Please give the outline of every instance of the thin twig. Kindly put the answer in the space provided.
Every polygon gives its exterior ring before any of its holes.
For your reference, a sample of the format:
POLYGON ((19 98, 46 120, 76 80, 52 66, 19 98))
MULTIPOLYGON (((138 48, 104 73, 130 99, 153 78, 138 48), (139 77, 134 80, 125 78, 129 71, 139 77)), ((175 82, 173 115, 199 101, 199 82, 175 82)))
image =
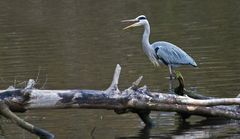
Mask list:
POLYGON ((16 87, 16 76, 14 76, 14 82, 13 86, 16 87))
POLYGON ((37 84, 38 82, 38 80, 40 75, 41 69, 41 65, 38 69, 38 73, 36 79, 35 80, 37 84))
POLYGON ((48 75, 46 73, 46 78, 44 83, 42 87, 39 89, 44 89, 46 84, 47 84, 48 79, 48 75))

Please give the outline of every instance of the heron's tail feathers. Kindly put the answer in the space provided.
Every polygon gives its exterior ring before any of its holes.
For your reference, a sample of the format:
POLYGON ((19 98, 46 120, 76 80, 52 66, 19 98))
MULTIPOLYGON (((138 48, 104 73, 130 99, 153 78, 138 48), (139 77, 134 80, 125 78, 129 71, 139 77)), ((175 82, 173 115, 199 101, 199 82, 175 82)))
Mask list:
POLYGON ((191 64, 193 67, 197 67, 198 66, 194 60, 191 64))

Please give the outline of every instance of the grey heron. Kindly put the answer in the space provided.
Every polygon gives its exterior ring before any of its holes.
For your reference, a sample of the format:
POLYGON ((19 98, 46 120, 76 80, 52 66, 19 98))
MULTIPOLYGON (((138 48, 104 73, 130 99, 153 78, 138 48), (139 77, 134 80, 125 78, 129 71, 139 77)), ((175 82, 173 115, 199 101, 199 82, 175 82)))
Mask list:
POLYGON ((150 44, 149 40, 150 32, 150 26, 146 16, 142 15, 139 16, 133 19, 127 20, 122 20, 122 22, 134 22, 134 23, 124 28, 124 30, 130 28, 139 26, 143 26, 144 27, 144 31, 142 39, 142 43, 143 49, 145 53, 153 64, 155 65, 153 66, 159 66, 159 64, 165 64, 169 69, 170 79, 173 79, 173 71, 172 71, 174 67, 177 67, 181 65, 190 65, 194 67, 197 67, 197 65, 193 58, 190 56, 184 51, 182 49, 171 43, 163 41, 153 42, 155 43, 150 44))

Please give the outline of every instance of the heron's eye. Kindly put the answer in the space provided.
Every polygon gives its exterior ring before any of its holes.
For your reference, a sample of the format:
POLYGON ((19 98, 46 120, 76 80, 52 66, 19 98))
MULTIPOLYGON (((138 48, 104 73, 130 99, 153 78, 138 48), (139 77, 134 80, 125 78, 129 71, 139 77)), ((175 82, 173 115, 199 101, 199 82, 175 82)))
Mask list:
POLYGON ((142 20, 146 19, 146 17, 139 17, 138 19, 139 21, 142 20))

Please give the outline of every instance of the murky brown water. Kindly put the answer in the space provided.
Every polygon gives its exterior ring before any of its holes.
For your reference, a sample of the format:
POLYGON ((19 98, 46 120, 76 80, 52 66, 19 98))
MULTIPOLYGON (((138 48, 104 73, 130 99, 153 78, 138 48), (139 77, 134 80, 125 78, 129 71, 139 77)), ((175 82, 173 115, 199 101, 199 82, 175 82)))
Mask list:
MULTIPOLYGON (((170 0, 166 1, 160 0, 145 1, 141 0, 115 0, 95 1, 91 0, 45 1, 40 0, 26 1, 21 0, 17 1, 0 1, 0 61, 1 65, 0 72, 0 88, 4 89, 13 84, 20 86, 29 78, 38 78, 38 87, 48 89, 105 89, 111 82, 113 70, 118 62, 122 67, 120 86, 121 90, 127 87, 139 76, 143 74, 144 78, 143 84, 147 84, 151 90, 164 91, 168 90, 168 80, 164 77, 168 76, 167 68, 163 66, 159 69, 154 68, 142 51, 141 44, 142 27, 126 31, 121 30, 127 24, 121 24, 120 20, 136 17, 141 14, 147 15, 151 25, 151 41, 164 40, 174 43, 192 55, 198 64, 200 68, 183 67, 179 68, 186 80, 187 88, 194 88, 206 95, 222 97, 235 97, 240 91, 240 32, 239 28, 240 22, 240 1, 236 0, 203 1, 191 0, 170 0)), ((146 129, 135 114, 117 115, 111 111, 99 110, 75 110, 34 110, 20 115, 26 120, 55 134, 58 139, 85 139, 89 138, 104 139, 116 139, 139 138, 143 139, 158 138, 215 138, 219 137, 226 138, 238 138, 240 131, 238 121, 206 120, 200 117, 193 117, 183 124, 178 121, 174 113, 165 113, 153 112, 152 115, 158 125, 152 129, 146 129), (94 137, 90 136, 91 131, 95 128, 94 137)), ((3 118, 1 124, 1 138, 17 139, 36 138, 3 118)))

